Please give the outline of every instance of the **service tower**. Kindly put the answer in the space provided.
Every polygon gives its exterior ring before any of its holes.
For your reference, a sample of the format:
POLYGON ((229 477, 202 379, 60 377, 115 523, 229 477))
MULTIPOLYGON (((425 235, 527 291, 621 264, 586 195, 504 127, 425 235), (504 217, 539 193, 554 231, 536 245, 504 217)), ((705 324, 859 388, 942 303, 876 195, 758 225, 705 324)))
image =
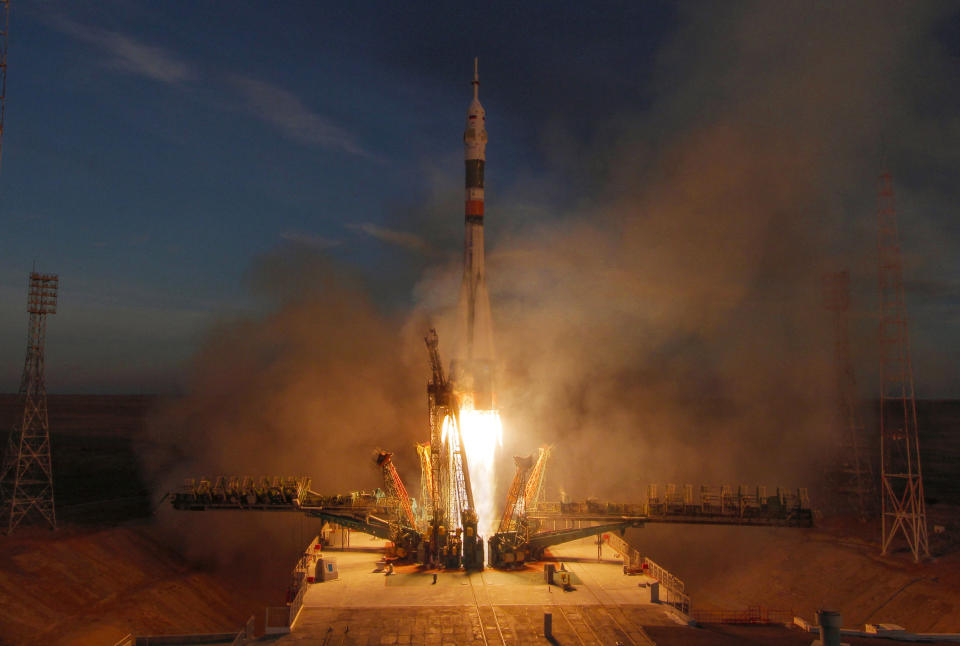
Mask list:
POLYGON ((485 275, 483 226, 484 222, 484 174, 487 133, 485 126, 485 111, 478 99, 479 82, 477 62, 475 58, 473 85, 473 99, 468 109, 464 138, 465 168, 465 235, 463 275, 458 304, 458 341, 452 364, 451 377, 458 395, 472 400, 472 408, 479 410, 493 410, 496 406, 493 381, 494 358, 490 304, 485 275))

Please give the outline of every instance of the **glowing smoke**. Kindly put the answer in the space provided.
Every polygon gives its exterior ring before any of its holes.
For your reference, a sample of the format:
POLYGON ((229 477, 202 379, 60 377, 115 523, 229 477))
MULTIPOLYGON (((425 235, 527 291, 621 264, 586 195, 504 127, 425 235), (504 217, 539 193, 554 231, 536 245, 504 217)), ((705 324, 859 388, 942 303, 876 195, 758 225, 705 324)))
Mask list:
MULTIPOLYGON (((548 497, 562 484, 573 496, 634 497, 648 481, 809 484, 831 426, 832 348, 817 289, 825 259, 838 247, 868 287, 861 306, 870 308, 875 291, 874 187, 880 124, 877 105, 886 105, 888 158, 902 168, 917 160, 929 179, 955 154, 958 130, 917 109, 957 95, 949 84, 918 97, 918 82, 947 60, 921 44, 940 18, 936 5, 826 5, 759 3, 727 6, 722 16, 687 8, 676 36, 661 53, 653 104, 596 126, 594 140, 577 141, 558 124, 548 124, 545 153, 561 178, 517 177, 512 187, 491 191, 489 276, 494 297, 498 347, 506 376, 498 390, 508 432, 504 454, 527 454, 544 441, 558 446, 547 475, 548 497), (542 197, 563 183, 586 187, 589 199, 550 204, 542 197)), ((451 257, 448 267, 434 267, 435 256, 403 258, 424 275, 414 294, 421 313, 401 325, 370 306, 361 290, 336 288, 351 272, 339 271, 311 302, 284 304, 276 313, 216 330, 196 363, 192 397, 179 405, 174 420, 182 451, 173 463, 178 475, 242 470, 309 473, 318 489, 332 492, 377 485, 376 473, 362 467, 362 455, 378 445, 398 449, 398 468, 413 471, 413 442, 425 438, 422 386, 426 376, 422 332, 433 325, 443 332, 457 328, 449 302, 460 281, 461 259, 451 257)), ((395 214, 404 230, 460 232, 448 223, 461 206, 460 165, 450 160, 450 177, 437 177, 444 189, 395 214)), ((911 222, 904 235, 927 236, 904 246, 934 252, 911 258, 914 277, 956 255, 941 231, 911 222)), ((281 263, 270 290, 320 283, 330 271, 281 263)), ((396 277, 405 265, 370 269, 372 288, 394 296, 408 286, 396 277)), ((947 189, 915 181, 915 191, 899 191, 908 205, 920 187, 934 207, 947 189)), ((457 249, 456 241, 429 238, 431 248, 457 249)), ((928 352, 924 367, 954 365, 928 352)), ((491 181, 505 170, 491 163, 491 181)))

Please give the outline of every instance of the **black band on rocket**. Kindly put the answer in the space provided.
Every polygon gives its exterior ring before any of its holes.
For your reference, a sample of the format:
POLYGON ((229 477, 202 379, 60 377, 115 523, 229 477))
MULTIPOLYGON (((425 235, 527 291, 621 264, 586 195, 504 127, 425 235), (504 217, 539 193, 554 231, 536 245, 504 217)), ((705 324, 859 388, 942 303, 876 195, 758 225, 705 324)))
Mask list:
POLYGON ((482 160, 475 159, 473 160, 465 160, 465 188, 484 188, 484 166, 485 162, 482 160))

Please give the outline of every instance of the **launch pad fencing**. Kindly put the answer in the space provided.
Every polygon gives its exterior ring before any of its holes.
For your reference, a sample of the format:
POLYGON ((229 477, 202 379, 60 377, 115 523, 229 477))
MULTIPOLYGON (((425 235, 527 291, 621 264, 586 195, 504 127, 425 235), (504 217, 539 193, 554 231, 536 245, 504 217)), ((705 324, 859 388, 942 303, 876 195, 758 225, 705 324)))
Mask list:
POLYGON ((614 532, 602 534, 602 541, 608 543, 623 559, 624 574, 644 574, 658 581, 660 585, 659 601, 672 606, 684 614, 690 615, 691 603, 690 597, 685 593, 685 585, 683 581, 649 558, 645 557, 622 537, 614 532))
POLYGON ((276 635, 289 633, 297 619, 303 606, 303 600, 310 583, 317 581, 316 576, 309 574, 318 562, 317 554, 320 544, 319 535, 313 539, 299 559, 291 574, 291 583, 288 593, 288 603, 284 606, 266 607, 264 629, 266 635, 276 635))
POLYGON ((760 606, 751 606, 743 610, 696 610, 691 614, 695 622, 703 624, 740 624, 744 625, 771 624, 792 624, 794 616, 793 611, 771 609, 760 606))
POLYGON ((256 640, 255 635, 255 617, 251 616, 243 628, 236 632, 220 633, 206 633, 136 636, 129 634, 117 641, 113 646, 180 646, 194 644, 229 644, 229 646, 243 646, 256 640))

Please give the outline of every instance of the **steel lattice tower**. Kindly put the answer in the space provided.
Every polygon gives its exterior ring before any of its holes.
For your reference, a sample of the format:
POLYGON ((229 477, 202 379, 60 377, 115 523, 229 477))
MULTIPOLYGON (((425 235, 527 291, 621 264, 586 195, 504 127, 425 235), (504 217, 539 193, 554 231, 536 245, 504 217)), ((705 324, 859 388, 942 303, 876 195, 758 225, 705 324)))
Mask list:
POLYGON ((833 314, 837 384, 840 401, 839 412, 843 427, 840 443, 841 451, 839 489, 863 521, 872 514, 871 494, 875 491, 872 467, 863 441, 864 425, 859 403, 856 377, 851 359, 849 335, 850 278, 847 269, 839 272, 824 274, 823 279, 823 289, 824 307, 833 314))
POLYGON ((55 529, 56 525, 47 404, 44 371, 44 353, 47 315, 56 313, 58 279, 56 275, 33 272, 30 276, 27 309, 30 315, 26 357, 19 393, 23 414, 11 431, 0 477, 0 489, 7 518, 7 533, 12 532, 31 511, 35 511, 55 529))
POLYGON ((898 531, 902 533, 916 562, 922 555, 929 556, 928 536, 919 448, 914 382, 909 346, 908 327, 904 295, 901 254, 891 174, 883 171, 879 179, 878 234, 880 306, 881 392, 880 410, 881 456, 882 553, 886 554, 898 531))

